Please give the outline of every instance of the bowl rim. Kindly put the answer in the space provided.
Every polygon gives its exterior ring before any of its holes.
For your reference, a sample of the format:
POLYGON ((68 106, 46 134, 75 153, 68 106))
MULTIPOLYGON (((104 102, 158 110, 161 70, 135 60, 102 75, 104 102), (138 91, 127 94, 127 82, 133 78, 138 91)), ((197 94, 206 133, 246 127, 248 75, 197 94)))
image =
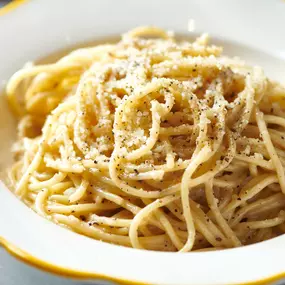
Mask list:
MULTIPOLYGON (((120 284, 127 285, 150 285, 150 283, 141 282, 133 280, 118 278, 97 273, 81 271, 82 270, 76 270, 65 267, 52 264, 36 257, 26 252, 0 236, 0 245, 10 254, 20 261, 24 262, 24 263, 33 267, 52 274, 63 277, 68 278, 83 279, 83 280, 92 278, 93 279, 99 279, 107 281, 116 282, 120 284)), ((270 284, 274 282, 279 281, 285 277, 285 272, 262 279, 239 284, 242 285, 263 285, 270 284)))
POLYGON ((31 0, 12 0, 12 1, 0 8, 0 16, 1 16, 10 12, 11 12, 18 7, 23 4, 31 0))
MULTIPOLYGON (((93 272, 89 272, 81 270, 76 270, 61 266, 55 265, 37 257, 36 257, 17 246, 8 240, 1 236, 0 237, 0 244, 6 251, 19 260, 27 264, 44 271, 67 278, 86 279, 90 278, 116 282, 122 284, 137 285, 148 284, 150 283, 141 282, 133 280, 129 280, 105 275, 93 272)), ((283 273, 276 274, 269 277, 247 282, 241 284, 248 285, 259 285, 271 283, 277 281, 279 281, 283 278, 285 278, 285 272, 281 272, 283 273)), ((11 0, 13 1, 0 9, 0 16, 1 16, 14 11, 15 9, 28 2, 31 0, 11 0)))

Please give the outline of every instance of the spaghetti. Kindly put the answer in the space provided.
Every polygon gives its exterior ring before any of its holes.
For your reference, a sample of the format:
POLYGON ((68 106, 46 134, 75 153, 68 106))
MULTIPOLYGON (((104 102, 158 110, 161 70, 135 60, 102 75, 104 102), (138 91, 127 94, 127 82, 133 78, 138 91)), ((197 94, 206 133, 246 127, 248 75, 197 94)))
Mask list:
POLYGON ((13 148, 16 162, 9 171, 9 182, 17 195, 39 214, 79 233, 96 239, 130 247, 164 251, 185 251, 229 248, 259 242, 285 233, 285 174, 285 88, 265 77, 261 68, 247 66, 242 61, 221 56, 221 47, 209 45, 207 36, 203 35, 191 43, 184 40, 177 41, 170 33, 155 27, 140 27, 129 32, 116 44, 103 45, 76 50, 52 64, 34 66, 30 64, 13 75, 7 86, 7 97, 12 108, 19 118, 18 139, 13 148))

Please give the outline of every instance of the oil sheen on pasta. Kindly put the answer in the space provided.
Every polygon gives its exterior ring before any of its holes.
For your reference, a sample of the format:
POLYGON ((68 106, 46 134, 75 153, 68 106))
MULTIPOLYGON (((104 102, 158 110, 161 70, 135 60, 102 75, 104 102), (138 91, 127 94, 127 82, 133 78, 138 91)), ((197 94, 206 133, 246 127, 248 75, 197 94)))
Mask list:
POLYGON ((13 148, 16 161, 9 171, 9 184, 19 197, 39 214, 84 235, 107 242, 136 248, 166 251, 181 251, 222 249, 255 243, 280 235, 285 232, 285 178, 284 174, 285 158, 285 88, 265 77, 261 68, 248 66, 242 61, 221 56, 222 48, 208 44, 208 37, 203 35, 192 42, 177 40, 170 34, 158 28, 141 27, 124 34, 118 43, 78 49, 63 57, 54 63, 34 66, 30 64, 13 75, 7 86, 7 97, 11 107, 18 119, 18 139, 13 148))

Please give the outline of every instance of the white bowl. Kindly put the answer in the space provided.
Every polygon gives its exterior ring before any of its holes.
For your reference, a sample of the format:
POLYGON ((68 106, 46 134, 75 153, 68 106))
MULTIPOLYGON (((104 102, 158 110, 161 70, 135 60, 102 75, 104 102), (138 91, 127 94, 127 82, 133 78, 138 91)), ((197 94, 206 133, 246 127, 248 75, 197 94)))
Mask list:
MULTIPOLYGON (((225 44, 227 54, 238 55, 252 63, 262 65, 270 76, 280 80, 285 79, 285 64, 280 64, 285 57, 285 39, 283 32, 285 25, 285 2, 280 0, 273 1, 186 1, 148 0, 138 1, 126 0, 122 1, 68 0, 54 1, 38 0, 29 1, 0 17, 0 79, 3 83, 19 68, 26 62, 40 58, 63 48, 79 43, 119 34, 139 25, 154 25, 180 32, 187 33, 187 23, 190 18, 195 19, 197 32, 208 32, 220 43, 225 44)), ((256 282, 261 279, 265 283, 285 276, 285 235, 255 245, 215 252, 173 253, 145 251, 117 246, 90 239, 62 228, 40 217, 27 207, 0 183, 0 243, 16 256, 34 265, 56 273, 76 277, 115 280, 121 283, 178 284, 235 284, 256 282)), ((14 122, 1 99, 0 120, 0 168, 10 163, 10 147, 15 128, 14 122)))

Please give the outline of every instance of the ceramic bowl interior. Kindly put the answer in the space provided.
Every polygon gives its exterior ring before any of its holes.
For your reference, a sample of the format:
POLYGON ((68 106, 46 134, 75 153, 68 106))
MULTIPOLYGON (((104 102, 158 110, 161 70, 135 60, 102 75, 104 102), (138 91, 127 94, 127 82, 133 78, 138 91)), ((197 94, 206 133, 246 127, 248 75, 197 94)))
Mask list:
MULTIPOLYGON (((175 1, 157 0, 132 1, 92 0, 78 1, 74 0, 50 1, 29 1, 0 17, 0 37, 1 41, 0 60, 0 81, 3 87, 7 79, 27 61, 36 61, 52 54, 58 55, 58 51, 77 45, 85 45, 89 42, 100 42, 108 40, 139 25, 155 25, 172 30, 192 39, 195 35, 187 33, 187 22, 190 18, 196 21, 196 34, 207 32, 213 36, 213 43, 225 46, 225 53, 232 56, 238 56, 253 64, 263 66, 268 76, 275 79, 285 81, 285 64, 281 64, 285 57, 285 38, 281 36, 284 25, 285 1, 280 1, 195 1, 179 0, 175 1)), ((49 270, 68 275, 112 280, 122 282, 157 284, 237 284, 264 280, 285 272, 285 235, 265 242, 240 248, 213 252, 197 252, 184 254, 136 250, 113 245, 91 239, 72 232, 43 219, 28 208, 0 183, 0 242, 11 249, 10 251, 28 261, 49 270)), ((0 96, 0 169, 4 169, 12 163, 10 148, 15 138, 15 120, 9 111, 3 96, 0 96)))

